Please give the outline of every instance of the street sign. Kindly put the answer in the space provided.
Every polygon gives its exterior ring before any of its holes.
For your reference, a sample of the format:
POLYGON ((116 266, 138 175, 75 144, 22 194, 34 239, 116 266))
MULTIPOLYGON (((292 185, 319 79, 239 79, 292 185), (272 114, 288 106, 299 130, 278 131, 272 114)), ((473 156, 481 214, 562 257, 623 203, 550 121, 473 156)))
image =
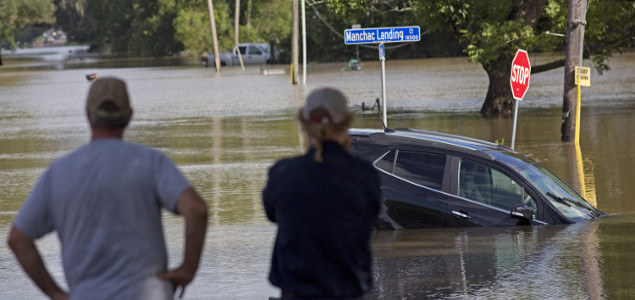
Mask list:
POLYGON ((352 29, 346 29, 344 33, 345 44, 379 44, 378 48, 379 52, 379 58, 381 62, 381 83, 382 95, 383 123, 384 128, 388 128, 387 119, 386 93, 385 84, 385 47, 384 43, 395 42, 415 42, 420 40, 420 27, 418 26, 397 27, 383 28, 364 28, 363 30, 359 24, 355 24, 352 29))
POLYGON ((522 100, 528 88, 530 80, 531 67, 528 56, 527 51, 519 49, 518 50, 512 62, 510 81, 511 91, 512 89, 513 98, 519 101, 522 100))
POLYGON ((591 68, 575 66, 575 84, 578 85, 583 86, 587 86, 587 87, 591 86, 590 81, 590 69, 591 68))
POLYGON ((412 42, 420 40, 420 26, 410 26, 408 27, 399 27, 377 28, 346 29, 344 33, 345 44, 362 44, 377 43, 400 42, 412 42))

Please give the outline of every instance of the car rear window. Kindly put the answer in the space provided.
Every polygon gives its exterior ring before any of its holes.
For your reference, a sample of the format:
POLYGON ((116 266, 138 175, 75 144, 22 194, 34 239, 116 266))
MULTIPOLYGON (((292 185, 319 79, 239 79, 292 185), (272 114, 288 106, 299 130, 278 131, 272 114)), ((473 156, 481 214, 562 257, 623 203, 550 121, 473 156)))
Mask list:
POLYGON ((442 186, 445 165, 446 157, 445 155, 424 152, 406 151, 397 151, 397 159, 394 168, 394 174, 397 176, 421 185, 435 189, 441 190, 442 186))
POLYGON ((385 171, 392 174, 393 173, 394 165, 395 154, 395 150, 392 150, 385 155, 376 163, 376 167, 385 171))

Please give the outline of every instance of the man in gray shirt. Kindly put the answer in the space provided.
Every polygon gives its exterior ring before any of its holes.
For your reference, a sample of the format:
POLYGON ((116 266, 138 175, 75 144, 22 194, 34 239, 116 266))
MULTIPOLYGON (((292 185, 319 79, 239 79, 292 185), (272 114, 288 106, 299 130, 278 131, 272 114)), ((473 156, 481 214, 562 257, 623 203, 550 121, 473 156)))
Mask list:
POLYGON ((7 242, 26 272, 40 289, 52 299, 101 299, 172 299, 177 288, 181 287, 181 296, 197 271, 207 226, 207 208, 205 203, 167 156, 152 148, 123 141, 123 134, 132 114, 125 82, 115 78, 105 78, 94 81, 87 98, 86 111, 92 134, 91 142, 54 161, 40 178, 15 219, 7 242), (183 215, 185 219, 185 245, 183 263, 174 270, 167 270, 167 255, 160 214, 164 208, 173 213, 183 215), (33 241, 52 231, 56 231, 61 242, 63 267, 70 291, 66 293, 56 284, 47 270, 33 241))

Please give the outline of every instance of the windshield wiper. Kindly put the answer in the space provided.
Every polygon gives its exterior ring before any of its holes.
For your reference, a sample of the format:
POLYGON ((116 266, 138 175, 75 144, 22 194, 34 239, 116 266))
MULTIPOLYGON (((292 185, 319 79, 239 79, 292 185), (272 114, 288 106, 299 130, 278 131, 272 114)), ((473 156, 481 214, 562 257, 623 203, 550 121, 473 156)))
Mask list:
POLYGON ((546 194, 559 202, 566 205, 570 207, 572 207, 572 206, 569 202, 564 200, 564 198, 560 197, 555 195, 550 192, 547 192, 546 194))
POLYGON ((569 198, 565 197, 556 196, 550 192, 547 192, 547 195, 553 198, 559 202, 564 204, 570 207, 572 206, 571 204, 590 210, 593 210, 586 205, 584 205, 584 204, 569 198))

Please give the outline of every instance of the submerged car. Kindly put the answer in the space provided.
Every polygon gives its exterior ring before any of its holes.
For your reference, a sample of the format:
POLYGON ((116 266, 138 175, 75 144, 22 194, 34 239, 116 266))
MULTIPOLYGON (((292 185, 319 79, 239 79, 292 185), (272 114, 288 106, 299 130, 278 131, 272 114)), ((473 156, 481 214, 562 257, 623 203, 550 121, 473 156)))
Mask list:
POLYGON ((408 129, 350 129, 350 133, 353 143, 353 153, 371 161, 380 174, 383 206, 376 229, 394 229, 440 227, 489 226, 504 226, 538 224, 567 224, 600 217, 605 214, 594 207, 558 177, 535 161, 504 146, 482 140, 442 133, 408 129))

